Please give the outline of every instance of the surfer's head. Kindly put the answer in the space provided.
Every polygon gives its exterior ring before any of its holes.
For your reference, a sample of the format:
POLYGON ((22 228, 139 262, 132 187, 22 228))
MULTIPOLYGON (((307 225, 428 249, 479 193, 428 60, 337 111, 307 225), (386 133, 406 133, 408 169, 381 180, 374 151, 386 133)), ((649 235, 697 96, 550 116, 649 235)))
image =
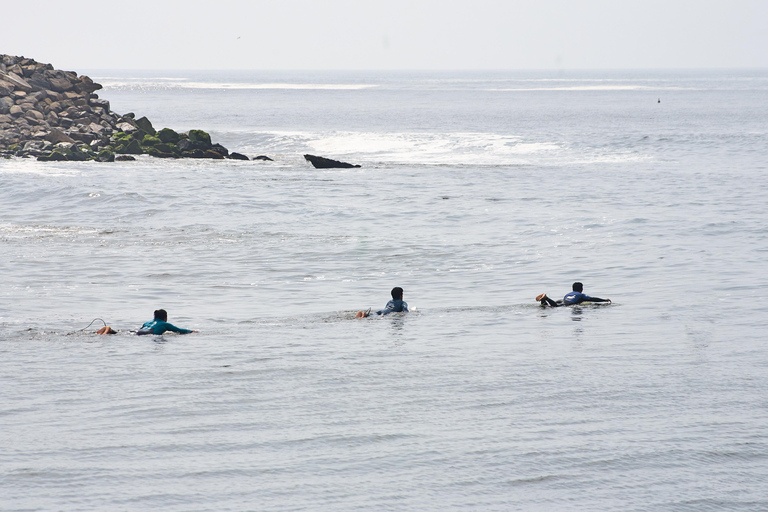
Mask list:
POLYGON ((572 286, 572 290, 581 293, 583 290, 583 284, 580 282, 574 282, 572 286))
POLYGON ((154 318, 155 320, 159 320, 165 322, 167 321, 167 313, 164 309, 154 310, 154 318))
POLYGON ((391 295, 394 300, 402 300, 403 296, 403 289, 400 287, 396 287, 391 290, 391 295))

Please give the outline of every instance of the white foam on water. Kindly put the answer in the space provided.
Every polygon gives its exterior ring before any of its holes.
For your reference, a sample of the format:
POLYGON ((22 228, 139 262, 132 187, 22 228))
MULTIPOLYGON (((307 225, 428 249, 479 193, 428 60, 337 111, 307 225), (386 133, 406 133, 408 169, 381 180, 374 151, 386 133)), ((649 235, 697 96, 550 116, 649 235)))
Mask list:
POLYGON ((635 91, 684 90, 696 90, 691 88, 653 86, 633 85, 582 85, 580 86, 542 87, 497 88, 486 89, 490 91, 511 92, 546 91, 635 91))
POLYGON ((557 153, 563 148, 555 142, 527 142, 516 136, 482 133, 424 133, 404 132, 398 133, 336 132, 309 138, 306 143, 312 150, 322 154, 363 156, 367 159, 393 163, 424 164, 467 164, 494 165, 508 163, 524 163, 523 157, 557 153))
POLYGON ((126 89, 130 90, 175 89, 220 90, 222 89, 235 90, 358 90, 379 87, 375 84, 335 84, 313 83, 268 83, 214 82, 190 82, 185 79, 157 78, 138 80, 117 79, 113 80, 102 78, 100 82, 105 89, 126 89))

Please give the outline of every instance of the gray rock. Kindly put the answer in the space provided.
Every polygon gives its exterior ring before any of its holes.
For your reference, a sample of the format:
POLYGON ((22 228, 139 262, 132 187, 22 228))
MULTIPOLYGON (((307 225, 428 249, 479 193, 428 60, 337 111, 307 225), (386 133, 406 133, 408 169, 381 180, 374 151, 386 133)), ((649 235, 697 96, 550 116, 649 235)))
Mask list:
POLYGON ((14 100, 9 97, 2 97, 0 100, 0 114, 9 114, 11 108, 15 106, 14 100))
POLYGON ((44 142, 42 141, 36 140, 34 141, 29 141, 24 144, 23 148, 25 151, 32 150, 39 150, 43 148, 44 146, 44 142))
POLYGON ((57 92, 63 92, 71 90, 73 86, 72 82, 66 77, 55 77, 50 79, 51 89, 57 92))
POLYGON ((0 124, 9 124, 13 122, 13 118, 9 115, 5 114, 0 114, 0 124))
POLYGON ((36 110, 29 110, 25 113, 25 117, 29 118, 30 119, 34 119, 38 121, 43 121, 44 117, 42 113, 36 110))
POLYGON ((79 83, 75 83, 75 89, 80 93, 85 94, 89 94, 94 92, 94 91, 102 89, 102 85, 94 82, 88 77, 82 74, 79 78, 79 83))
POLYGON ((269 157, 264 155, 260 155, 253 158, 253 160, 272 161, 274 160, 269 157))
POLYGON ((72 143, 76 142, 62 131, 54 128, 46 135, 45 140, 46 140, 54 144, 62 143, 63 142, 68 143, 72 143))
POLYGON ((231 152, 228 157, 229 159, 242 160, 249 160, 249 158, 245 155, 235 152, 231 152))
POLYGON ((91 123, 88 127, 91 132, 97 135, 103 135, 104 131, 104 127, 99 124, 93 123, 91 123))
POLYGON ((23 109, 19 105, 15 105, 10 108, 8 113, 13 116, 17 117, 24 113, 23 109))
POLYGON ((147 133, 151 135, 155 135, 156 131, 153 127, 150 121, 146 117, 142 117, 134 121, 137 127, 147 133))
POLYGON ((115 161, 135 161, 136 159, 135 157, 128 155, 119 155, 115 157, 115 161))
POLYGON ((124 122, 122 123, 117 123, 116 128, 120 131, 127 133, 132 133, 137 131, 137 128, 129 123, 124 122))
POLYGON ((95 98, 91 98, 88 103, 93 107, 101 107, 107 114, 110 110, 110 102, 107 100, 95 98))
POLYGON ((27 92, 32 92, 32 87, 24 79, 12 72, 0 74, 0 79, 1 79, 12 84, 15 88, 23 90, 27 92))
POLYGON ((184 152, 185 151, 191 151, 195 149, 195 145, 187 139, 182 139, 178 141, 177 146, 178 147, 180 151, 184 152))
POLYGON ((5 80, 0 80, 0 97, 2 97, 9 96, 13 91, 14 90, 14 86, 8 82, 3 81, 5 80))
POLYGON ((32 76, 28 78, 28 82, 33 89, 34 90, 48 90, 52 89, 52 85, 49 79, 44 75, 46 74, 39 72, 35 72, 32 76))

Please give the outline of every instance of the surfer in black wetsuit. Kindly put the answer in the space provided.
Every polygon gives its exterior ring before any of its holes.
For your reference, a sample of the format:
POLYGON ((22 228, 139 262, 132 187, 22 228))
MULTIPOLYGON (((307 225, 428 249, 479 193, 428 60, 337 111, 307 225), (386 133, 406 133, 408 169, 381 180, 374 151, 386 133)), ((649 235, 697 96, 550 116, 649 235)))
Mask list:
MULTIPOLYGON (((387 303, 384 309, 374 312, 378 315, 385 315, 397 312, 409 312, 407 303, 403 299, 403 289, 400 287, 396 287, 391 290, 392 299, 387 303)), ((370 315, 370 310, 366 311, 358 311, 355 317, 358 318, 363 318, 370 315)))
POLYGON ((572 291, 565 295, 562 301, 556 301, 551 299, 544 293, 537 296, 536 299, 543 306, 547 306, 554 307, 575 305, 584 302, 611 302, 611 299, 604 299, 595 297, 591 297, 583 293, 583 284, 580 282, 575 282, 572 286, 572 291))

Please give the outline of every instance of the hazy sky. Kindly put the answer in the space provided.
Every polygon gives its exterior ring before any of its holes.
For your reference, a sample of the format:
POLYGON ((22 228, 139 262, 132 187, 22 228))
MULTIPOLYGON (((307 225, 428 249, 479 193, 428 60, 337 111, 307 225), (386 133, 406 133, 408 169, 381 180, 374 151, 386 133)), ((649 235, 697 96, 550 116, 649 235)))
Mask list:
POLYGON ((768 0, 402 0, 213 0, 133 0, 126 2, 96 0, 86 3, 27 0, 19 10, 19 22, 4 21, 0 33, 0 52, 27 56, 68 69, 563 69, 768 67, 768 0))

